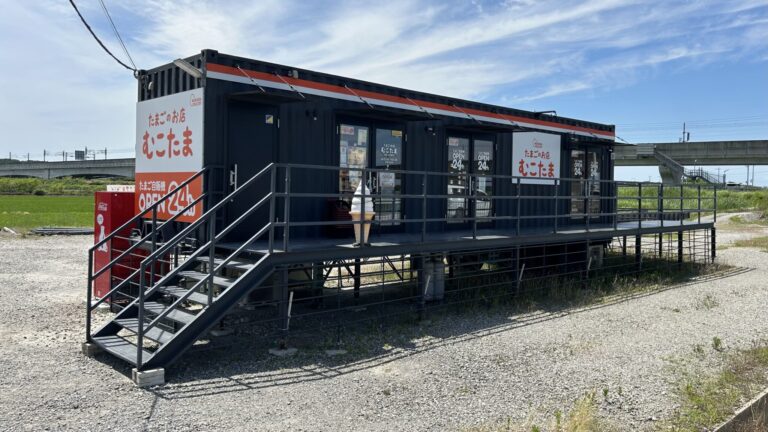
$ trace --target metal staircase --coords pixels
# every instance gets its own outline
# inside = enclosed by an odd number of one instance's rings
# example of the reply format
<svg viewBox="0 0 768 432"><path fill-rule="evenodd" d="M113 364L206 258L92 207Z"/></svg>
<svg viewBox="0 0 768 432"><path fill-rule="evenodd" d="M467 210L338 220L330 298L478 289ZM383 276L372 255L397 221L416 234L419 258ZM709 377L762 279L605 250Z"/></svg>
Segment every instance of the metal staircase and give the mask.
<svg viewBox="0 0 768 432"><path fill-rule="evenodd" d="M661 166L665 168L675 180L673 184L679 184L683 177L684 177L694 180L700 179L710 184L721 184L723 183L720 177L701 168L691 169L687 169L682 165L664 153L654 149L653 155L656 160L660 162Z"/></svg>
<svg viewBox="0 0 768 432"><path fill-rule="evenodd" d="M275 164L270 164L181 230L167 241L157 243L158 232L175 218L158 224L156 218L157 206L169 198L170 194L95 245L89 252L88 312L86 322L87 343L135 366L135 373L153 369L164 368L176 359L212 327L246 294L269 278L273 271L271 262L275 227L273 218L233 251L217 247L230 232L260 208L270 205L270 213L274 216L275 196ZM93 251L125 229L151 213L153 223L150 232L140 237L135 237L130 248L99 271L93 272ZM137 269L96 302L91 303L91 286L94 280L109 269L119 264L121 257L143 246L150 245L151 253L142 259ZM135 297L95 333L91 331L92 312L100 305L132 284L137 288ZM258 182L271 180L270 192L263 196L227 226L219 222L226 205L237 198L246 199L242 193ZM250 243L269 236L269 251L257 254L245 251ZM181 185L201 175L201 171ZM199 202L202 196L183 210Z"/></svg>
<svg viewBox="0 0 768 432"><path fill-rule="evenodd" d="M718 175L707 171L701 168L695 168L693 169L686 169L684 175L688 178L695 180L700 179L710 184L721 185L724 183L723 179Z"/></svg>

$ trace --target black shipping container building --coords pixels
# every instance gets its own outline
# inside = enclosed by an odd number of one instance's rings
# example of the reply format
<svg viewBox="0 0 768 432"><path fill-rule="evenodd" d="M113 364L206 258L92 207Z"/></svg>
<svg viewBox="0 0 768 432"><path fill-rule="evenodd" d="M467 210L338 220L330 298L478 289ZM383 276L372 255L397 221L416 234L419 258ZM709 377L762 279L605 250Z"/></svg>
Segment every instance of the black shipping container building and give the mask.
<svg viewBox="0 0 768 432"><path fill-rule="evenodd" d="M702 203L701 189L694 197L682 190L664 191L662 185L613 182L614 126L557 116L554 112L532 112L424 93L204 50L202 54L139 73L138 107L183 94L189 101L189 117L196 106L201 112L201 141L187 150L201 153L199 166L160 198L143 200L128 228L136 226L132 248L148 251L131 278L114 282L111 294L90 304L109 302L117 312L113 320L94 333L87 322L87 347L104 349L136 366L136 383L147 383L146 371L165 368L239 304L258 309L254 313L286 335L306 309L313 318L321 311L342 315L348 307L373 306L398 301L420 313L432 302L446 301L454 290L461 291L461 276L499 270L512 291L519 289L527 268L560 269L586 277L603 258L607 245L618 237L626 256L627 238L635 239L636 257L641 256L642 235L658 236L658 252L661 257L666 233L677 232L681 246L683 232L706 230L711 236L714 258L714 224L701 221L700 214L714 203ZM137 193L149 188L153 168L142 174L138 157L167 155L149 132L142 135L142 117L137 120ZM372 205L359 219L350 216L353 198ZM173 118L170 110L148 116L151 126ZM166 134L169 160L182 145ZM178 192L197 182L201 188L178 199ZM162 215L172 201L177 203L175 214ZM88 284L106 270L91 269ZM354 231L368 224L369 237ZM632 192L616 196L622 187Z"/></svg>

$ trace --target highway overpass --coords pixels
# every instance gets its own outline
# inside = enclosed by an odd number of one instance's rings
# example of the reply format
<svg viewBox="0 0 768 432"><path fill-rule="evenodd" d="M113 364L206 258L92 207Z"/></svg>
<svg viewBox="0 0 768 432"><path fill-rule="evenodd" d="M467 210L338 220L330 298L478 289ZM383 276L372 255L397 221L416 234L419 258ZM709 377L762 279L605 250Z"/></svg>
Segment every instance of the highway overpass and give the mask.
<svg viewBox="0 0 768 432"><path fill-rule="evenodd" d="M712 141L690 142L646 143L631 145L617 145L614 150L615 166L658 166L663 182L670 184L679 184L683 176L692 176L692 173L705 174L700 170L693 171L684 169L684 166L768 165L768 140L752 140L748 141Z"/></svg>
<svg viewBox="0 0 768 432"><path fill-rule="evenodd" d="M683 165L768 165L768 140L754 140L750 141L729 141L646 143L616 147L614 151L616 166L638 166L659 165L659 161L655 161L652 155L654 151L659 151Z"/></svg>
<svg viewBox="0 0 768 432"><path fill-rule="evenodd" d="M123 159L89 160L81 161L41 162L12 162L0 164L0 177L33 177L47 179L70 176L75 177L95 178L112 177L124 177L133 178L135 171L135 158L125 158Z"/></svg>

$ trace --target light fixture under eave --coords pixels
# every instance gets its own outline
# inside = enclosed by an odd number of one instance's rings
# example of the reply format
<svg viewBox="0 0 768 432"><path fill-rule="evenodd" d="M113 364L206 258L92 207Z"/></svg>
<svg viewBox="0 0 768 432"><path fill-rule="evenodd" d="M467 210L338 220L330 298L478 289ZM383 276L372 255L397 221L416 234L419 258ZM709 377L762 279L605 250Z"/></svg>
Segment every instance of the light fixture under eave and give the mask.
<svg viewBox="0 0 768 432"><path fill-rule="evenodd" d="M174 65L175 65L187 73L195 78L200 79L203 77L202 71L190 63L182 59L177 59L173 61Z"/></svg>

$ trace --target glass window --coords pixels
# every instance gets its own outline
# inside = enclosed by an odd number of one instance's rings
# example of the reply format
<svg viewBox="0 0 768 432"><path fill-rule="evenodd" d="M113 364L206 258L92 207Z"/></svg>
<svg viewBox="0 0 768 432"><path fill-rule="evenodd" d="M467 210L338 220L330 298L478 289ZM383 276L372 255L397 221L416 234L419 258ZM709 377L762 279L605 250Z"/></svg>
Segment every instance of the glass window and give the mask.
<svg viewBox="0 0 768 432"><path fill-rule="evenodd" d="M582 150L571 150L571 170L570 174L571 179L569 179L571 192L571 214L575 216L582 216L585 212L585 201L584 197L585 193L584 187L585 183L583 180L586 176L585 157L585 152Z"/></svg>
<svg viewBox="0 0 768 432"><path fill-rule="evenodd" d="M382 129L376 129L376 152L375 163L377 167L397 167L401 166L402 160L402 131L398 130Z"/></svg>
<svg viewBox="0 0 768 432"><path fill-rule="evenodd" d="M465 197L467 194L467 175L469 167L469 139L465 138L449 137L447 145L448 149L448 175L447 195L456 195L447 199L447 217L450 221L454 218L454 222L462 222L467 213L467 207L468 201Z"/></svg>
<svg viewBox="0 0 768 432"><path fill-rule="evenodd" d="M587 158L587 169L588 187L590 199L589 204L589 213L596 214L600 213L601 202L600 197L601 185L600 178L601 180L600 169L600 158L598 152L590 151Z"/></svg>
<svg viewBox="0 0 768 432"><path fill-rule="evenodd" d="M402 174L398 172L378 171L373 174L374 194L383 195L374 200L374 209L376 213L376 218L384 225L399 225L401 222L386 222L401 219L401 199L395 195L400 195L402 187ZM403 134L402 130L382 129L376 128L375 145L375 168L387 170L398 170L402 168L402 148Z"/></svg>
<svg viewBox="0 0 768 432"><path fill-rule="evenodd" d="M485 174L492 175L494 167L493 153L494 145L492 141L486 140L474 140L473 165L475 175L473 186L473 192L477 197L475 204L477 217L489 217L492 213L492 201L491 199L493 183L493 178L480 175Z"/></svg>
<svg viewBox="0 0 768 432"><path fill-rule="evenodd" d="M340 151L340 168L357 168L355 169L340 169L339 188L340 193L353 194L362 179L362 173L359 169L366 168L368 164L368 127L341 124L339 129L340 135L339 147Z"/></svg>

